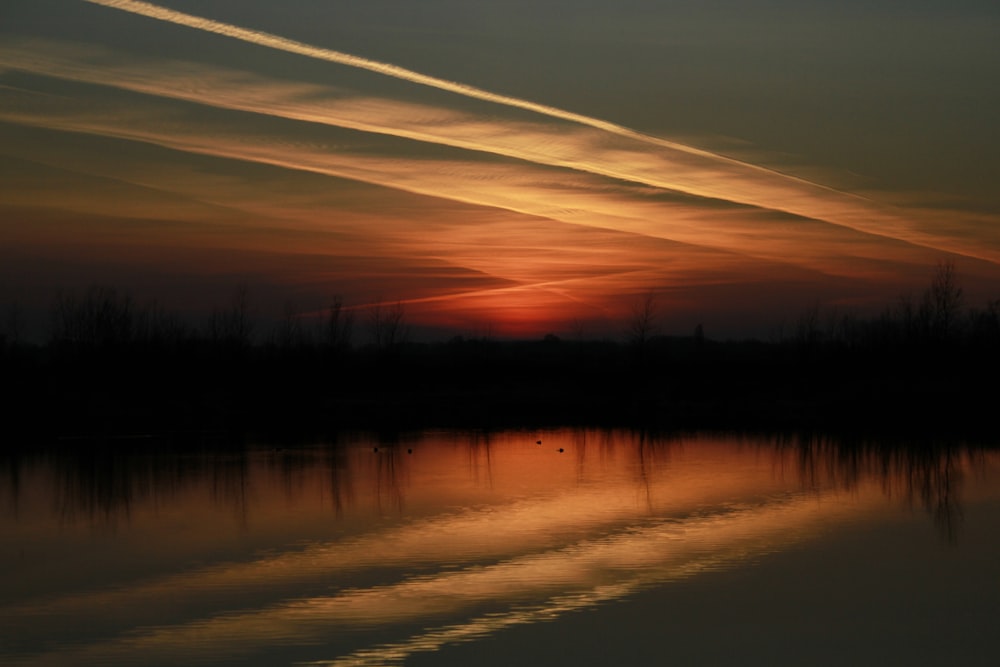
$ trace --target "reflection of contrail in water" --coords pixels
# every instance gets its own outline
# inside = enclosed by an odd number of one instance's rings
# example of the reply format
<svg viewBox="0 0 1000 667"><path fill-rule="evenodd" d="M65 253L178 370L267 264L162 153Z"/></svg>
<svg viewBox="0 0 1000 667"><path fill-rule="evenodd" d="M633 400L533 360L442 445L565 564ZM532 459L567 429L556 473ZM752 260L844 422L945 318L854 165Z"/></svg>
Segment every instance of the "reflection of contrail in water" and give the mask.
<svg viewBox="0 0 1000 667"><path fill-rule="evenodd" d="M147 17L229 37L246 42L295 54L370 71L387 76L472 98L521 109L598 129L621 136L782 177L797 182L854 197L827 187L769 169L682 144L644 134L620 125L589 116L511 96L494 93L477 87L424 74L395 65L300 42L268 33L189 14L138 0L84 0L91 3Z"/></svg>
<svg viewBox="0 0 1000 667"><path fill-rule="evenodd" d="M355 667L401 664L412 654L438 651L449 645L479 640L512 627L554 620L560 616L624 598L647 586L678 581L716 569L723 569L738 557L733 554L705 555L684 565L662 568L657 575L637 576L629 581L603 585L582 592L556 596L537 606L516 609L506 613L484 615L467 622L430 630L424 634L415 636L403 642L360 650L349 656L329 661L317 661L307 664L329 667ZM760 554L748 550L739 554L740 559Z"/></svg>
<svg viewBox="0 0 1000 667"><path fill-rule="evenodd" d="M614 486L602 492L591 491L585 504L575 495L557 495L550 498L518 502L491 510L488 514L478 509L467 509L457 513L429 518L392 530L311 547L249 562L211 567L125 588L101 591L7 609L0 607L0 617L38 613L82 614L88 610L142 604L150 598L169 594L175 604L199 599L199 595L223 588L236 589L259 585L264 579L271 585L292 584L368 568L385 568L445 561L472 563L482 560L503 560L515 557L519 551L529 552L557 548L565 542L569 543L586 529L619 530L635 518L635 508L624 489ZM462 545L461 553L456 550L457 543Z"/></svg>
<svg viewBox="0 0 1000 667"><path fill-rule="evenodd" d="M732 508L717 514L631 527L607 536L591 537L557 549L519 555L492 565L411 577L392 584L343 591L334 595L307 597L256 610L223 614L183 624L156 627L118 638L31 657L35 664L137 662L154 655L170 665L197 659L209 652L235 657L249 655L272 642L311 642L343 627L384 627L415 622L425 626L480 608L485 603L499 606L496 611L433 629L404 641L361 649L341 659L312 663L327 665L396 665L413 653L434 651L453 643L478 640L511 627L553 619L570 612L621 599L647 587L660 585L731 567L807 539L822 525L851 518L876 496L867 495L855 503L819 504L810 496L795 496L754 507Z"/></svg>

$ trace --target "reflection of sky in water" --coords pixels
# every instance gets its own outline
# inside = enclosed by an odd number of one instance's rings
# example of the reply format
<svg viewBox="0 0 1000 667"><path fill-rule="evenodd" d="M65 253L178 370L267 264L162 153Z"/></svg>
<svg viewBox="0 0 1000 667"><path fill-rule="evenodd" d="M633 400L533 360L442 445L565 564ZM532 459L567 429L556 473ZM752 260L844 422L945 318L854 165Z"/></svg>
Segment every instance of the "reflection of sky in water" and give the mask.
<svg viewBox="0 0 1000 667"><path fill-rule="evenodd" d="M475 438L440 434L389 446L361 441L334 454L322 449L259 451L248 456L111 459L78 466L65 460L23 465L4 519L5 589L11 591L0 610L5 626L17 629L8 649L32 654L32 664L237 662L278 653L336 664L385 664L461 642L476 642L506 629L562 619L568 612L589 609L710 572L744 570L763 558L824 539L849 526L891 522L901 503L924 505L953 537L961 499L980 501L982 470L996 469L996 456L860 448L850 455L831 445L774 447L773 443L704 438L657 442L627 433L568 431L543 434L540 446L525 432Z"/></svg>

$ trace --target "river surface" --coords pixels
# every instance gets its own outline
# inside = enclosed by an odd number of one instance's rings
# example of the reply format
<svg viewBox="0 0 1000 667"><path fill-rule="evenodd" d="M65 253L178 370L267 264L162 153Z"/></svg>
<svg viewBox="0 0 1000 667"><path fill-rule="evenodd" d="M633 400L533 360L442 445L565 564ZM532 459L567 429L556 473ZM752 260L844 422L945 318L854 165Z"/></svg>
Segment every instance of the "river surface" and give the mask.
<svg viewBox="0 0 1000 667"><path fill-rule="evenodd" d="M392 439L360 434L331 442L170 449L159 443L65 447L55 452L5 456L0 462L0 663L7 665L939 665L1000 665L1000 450L952 443L844 441L819 437L656 436L639 432L568 429L490 433L432 432Z"/></svg>

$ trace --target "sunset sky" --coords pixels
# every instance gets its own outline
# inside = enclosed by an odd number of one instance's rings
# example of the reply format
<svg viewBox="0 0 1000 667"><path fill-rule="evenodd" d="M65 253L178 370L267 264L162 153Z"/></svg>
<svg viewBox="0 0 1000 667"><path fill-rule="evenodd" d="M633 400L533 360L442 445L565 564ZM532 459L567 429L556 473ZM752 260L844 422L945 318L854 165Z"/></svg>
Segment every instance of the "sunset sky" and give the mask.
<svg viewBox="0 0 1000 667"><path fill-rule="evenodd" d="M994 0L504 0L161 0L2 0L0 21L0 306L14 304L40 330L57 291L81 291L91 284L111 285L201 320L244 282L263 321L291 303L308 318L336 295L361 312L374 301L401 302L420 335L620 336L632 305L652 290L667 333L690 333L699 322L710 337L762 336L811 306L873 314L902 294L924 288L939 261L954 260L972 307L1000 297L1000 5Z"/></svg>

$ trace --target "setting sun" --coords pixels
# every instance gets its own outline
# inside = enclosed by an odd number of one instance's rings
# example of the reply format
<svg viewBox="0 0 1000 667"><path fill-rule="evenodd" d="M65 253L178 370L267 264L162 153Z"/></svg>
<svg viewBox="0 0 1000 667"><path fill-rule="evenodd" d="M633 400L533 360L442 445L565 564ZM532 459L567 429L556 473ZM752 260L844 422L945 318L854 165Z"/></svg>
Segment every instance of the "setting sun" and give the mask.
<svg viewBox="0 0 1000 667"><path fill-rule="evenodd" d="M688 332L698 323L720 336L754 336L814 305L870 313L923 282L936 262L955 261L972 297L986 299L1000 290L1000 203L994 190L977 186L1000 171L994 153L974 153L994 135L989 124L966 123L956 139L928 133L921 110L908 107L911 146L898 144L904 126L887 117L856 117L856 126L831 136L851 100L832 100L828 109L798 110L763 78L753 59L766 53L750 33L732 36L752 57L730 63L730 76L656 63L679 18L663 8L664 36L648 42L651 57L612 55L617 39L651 39L640 15L625 19L622 36L585 37L566 25L544 38L513 17L497 23L489 39L521 43L539 59L557 45L575 49L591 38L603 69L589 59L540 85L532 77L511 81L519 58L504 60L510 45L497 41L498 52L470 49L468 67L454 57L461 44L447 44L440 56L409 49L413 34L397 44L373 22L347 29L359 20L345 7L324 9L330 32L313 30L303 7L276 14L264 4L246 13L223 3L141 2L133 0L52 0L64 16L48 21L33 3L17 0L7 13L0 48L0 133L5 186L0 191L4 268L1 297L40 319L51 294L89 284L109 284L200 318L239 284L248 284L263 320L277 318L286 303L307 317L336 294L357 311L379 302L401 302L417 331L462 335L489 330L500 336L528 337L579 332L615 337L638 296L653 290L665 308L665 331ZM898 94L847 67L826 86L851 85L878 105ZM951 77L936 84L968 91L968 105L990 108L989 94L971 80ZM977 160L978 179L954 179L962 152ZM820 57L833 57L828 34L816 33L805 44ZM807 40L761 17L759 29L781 40ZM976 42L941 65L947 70L976 60ZM703 30L709 18L692 7L679 24ZM915 34L895 45L919 59L925 47ZM472 35L488 28L474 12L460 18ZM917 170L910 155L922 144L928 157ZM751 123L764 105L774 121ZM715 100L739 92L742 99L721 107ZM808 13L790 18L818 31ZM596 97L591 86L606 86L619 92ZM934 95L934 81L920 82L921 94ZM806 96L812 82L787 83ZM70 18L88 30L59 29ZM736 29L722 16L717 30Z"/></svg>

